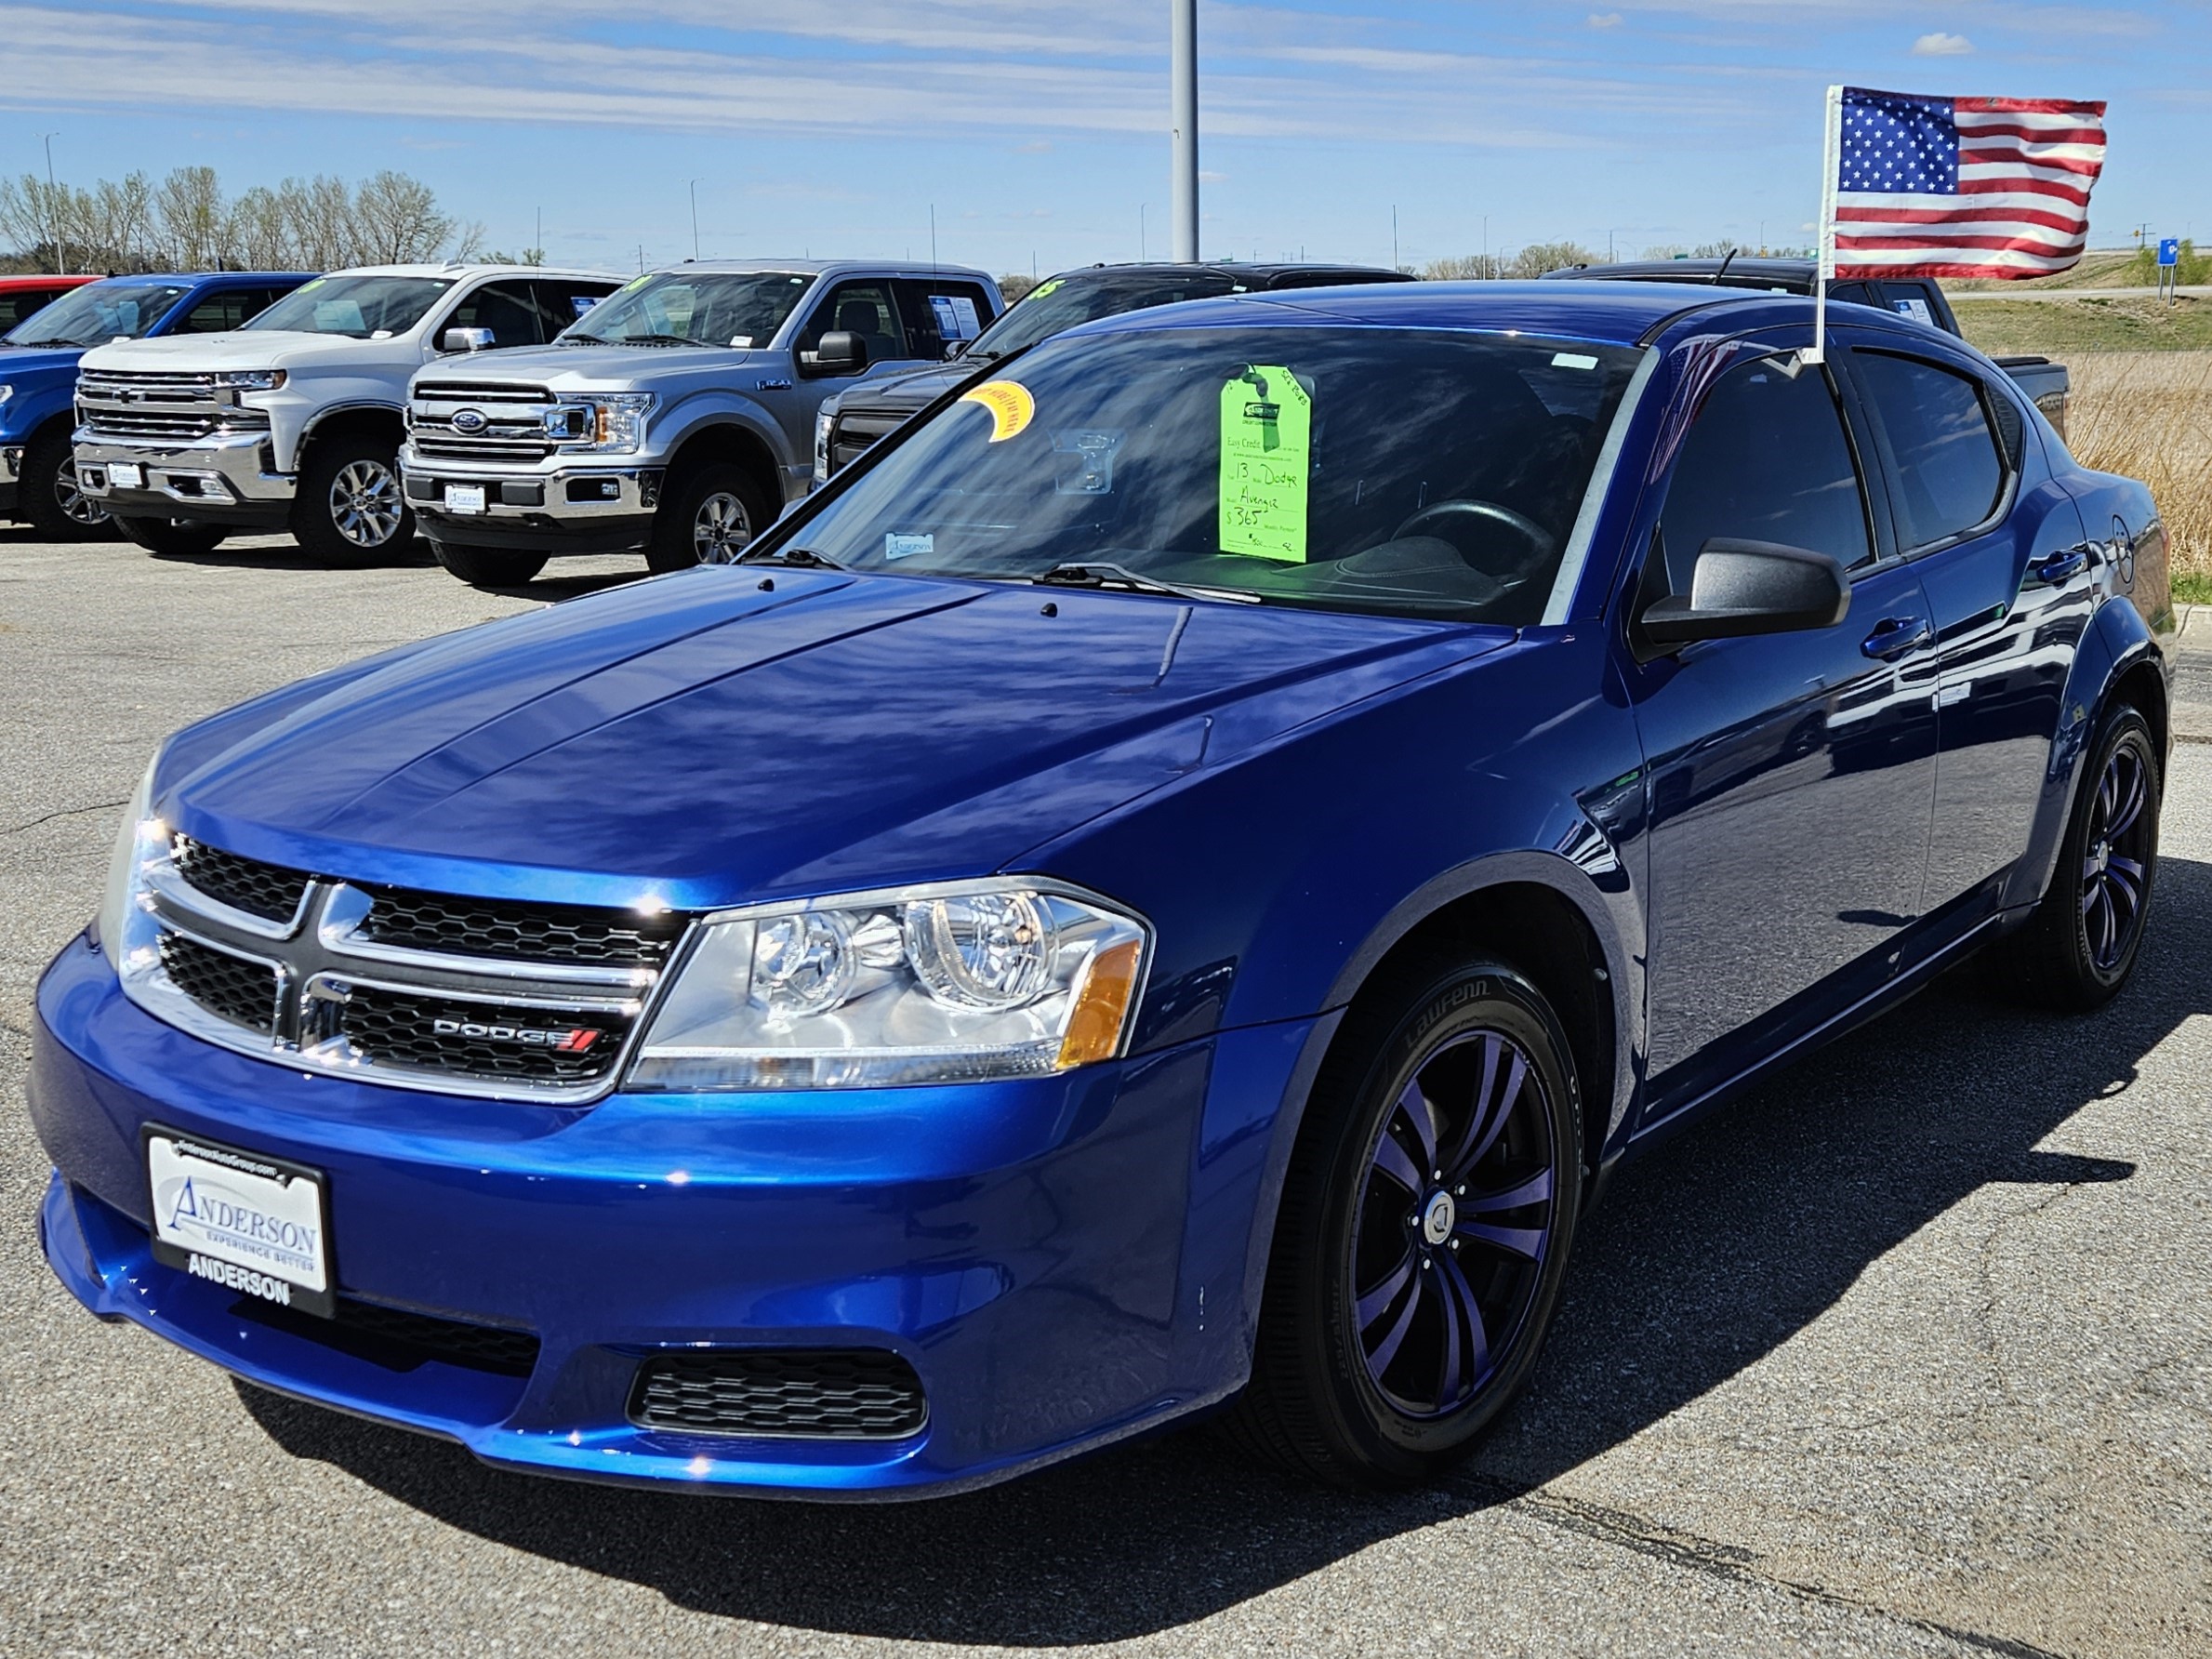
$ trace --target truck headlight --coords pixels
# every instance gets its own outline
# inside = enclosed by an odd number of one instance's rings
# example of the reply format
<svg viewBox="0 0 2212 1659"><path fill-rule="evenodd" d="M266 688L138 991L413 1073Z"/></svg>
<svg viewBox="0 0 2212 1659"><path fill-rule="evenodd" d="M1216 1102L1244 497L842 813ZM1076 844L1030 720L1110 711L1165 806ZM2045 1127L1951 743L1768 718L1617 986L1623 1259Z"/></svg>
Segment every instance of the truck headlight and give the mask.
<svg viewBox="0 0 2212 1659"><path fill-rule="evenodd" d="M1120 1054L1147 964L1149 927L1093 895L1033 878L1000 879L899 889L735 911L708 919L656 1014L624 1086L633 1090L710 1091L863 1087L1047 1075Z"/></svg>
<svg viewBox="0 0 2212 1659"><path fill-rule="evenodd" d="M13 383L0 382L0 405L3 405L11 399L14 392Z"/></svg>
<svg viewBox="0 0 2212 1659"><path fill-rule="evenodd" d="M834 418L830 411L826 407L817 411L815 431L813 478L814 485L818 486L827 482L829 474L828 460L829 445Z"/></svg>
<svg viewBox="0 0 2212 1659"><path fill-rule="evenodd" d="M286 382L287 373L283 369L219 372L214 378L216 387L243 392L270 392L281 388Z"/></svg>
<svg viewBox="0 0 2212 1659"><path fill-rule="evenodd" d="M565 399L544 413L543 423L547 435L567 450L584 452L633 452L642 446L646 418L656 400L651 393L618 393Z"/></svg>
<svg viewBox="0 0 2212 1659"><path fill-rule="evenodd" d="M121 974L135 938L144 948L151 949L151 920L140 902L146 868L168 855L168 827L151 816L151 799L159 752L148 765L126 809L113 846L106 886L97 921L98 943Z"/></svg>

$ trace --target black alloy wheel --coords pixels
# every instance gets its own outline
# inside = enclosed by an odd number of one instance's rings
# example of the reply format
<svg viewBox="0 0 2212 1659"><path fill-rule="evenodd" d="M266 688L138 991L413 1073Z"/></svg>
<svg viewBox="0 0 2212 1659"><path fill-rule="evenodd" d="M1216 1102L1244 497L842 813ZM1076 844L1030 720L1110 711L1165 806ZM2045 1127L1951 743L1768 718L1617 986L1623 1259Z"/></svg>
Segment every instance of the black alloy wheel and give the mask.
<svg viewBox="0 0 2212 1659"><path fill-rule="evenodd" d="M1225 1424L1234 1440L1296 1472L1353 1488L1402 1485L1431 1478L1465 1456L1529 1377L1557 1300L1579 1212L1582 1170L1580 1105L1570 1053L1558 1022L1536 988L1503 962L1481 960L1426 966L1354 1008L1320 1076L1285 1181L1250 1385Z"/></svg>
<svg viewBox="0 0 2212 1659"><path fill-rule="evenodd" d="M229 533L227 527L198 520L116 516L113 522L126 538L157 555L187 557L209 553L225 540Z"/></svg>
<svg viewBox="0 0 2212 1659"><path fill-rule="evenodd" d="M32 524L44 540L74 542L113 534L113 527L107 507L83 491L79 484L73 451L66 430L40 435L25 446L18 485L19 512Z"/></svg>
<svg viewBox="0 0 2212 1659"><path fill-rule="evenodd" d="M732 563L751 540L773 523L775 512L760 483L742 466L733 461L710 461L682 477L675 487L664 494L655 521L646 556L651 569L661 573L688 569L700 564Z"/></svg>
<svg viewBox="0 0 2212 1659"><path fill-rule="evenodd" d="M2122 989L2134 966L2147 922L2156 868L2163 777L2157 746L2140 711L2123 703L2111 709L2100 724L2097 741L2083 754L2075 800L2049 885L2031 922L2002 957L2020 990L2034 1002L2063 1011L2086 1012L2100 1006Z"/></svg>
<svg viewBox="0 0 2212 1659"><path fill-rule="evenodd" d="M550 557L546 553L517 550L496 549L453 544L432 539L430 547L439 564L463 581L479 588L498 589L524 586L541 571Z"/></svg>

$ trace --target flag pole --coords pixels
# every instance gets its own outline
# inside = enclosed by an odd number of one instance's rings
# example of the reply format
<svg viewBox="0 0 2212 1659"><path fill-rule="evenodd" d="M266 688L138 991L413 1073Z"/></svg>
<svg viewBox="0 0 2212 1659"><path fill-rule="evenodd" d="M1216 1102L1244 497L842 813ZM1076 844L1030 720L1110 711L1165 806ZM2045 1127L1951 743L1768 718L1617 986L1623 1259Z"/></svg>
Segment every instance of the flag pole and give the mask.
<svg viewBox="0 0 2212 1659"><path fill-rule="evenodd" d="M1841 122L1843 86L1836 85L1827 88L1824 119L1823 172L1818 231L1818 255L1816 279L1815 342L1803 361L1817 364L1824 362L1827 290L1835 270L1835 220L1840 159Z"/></svg>

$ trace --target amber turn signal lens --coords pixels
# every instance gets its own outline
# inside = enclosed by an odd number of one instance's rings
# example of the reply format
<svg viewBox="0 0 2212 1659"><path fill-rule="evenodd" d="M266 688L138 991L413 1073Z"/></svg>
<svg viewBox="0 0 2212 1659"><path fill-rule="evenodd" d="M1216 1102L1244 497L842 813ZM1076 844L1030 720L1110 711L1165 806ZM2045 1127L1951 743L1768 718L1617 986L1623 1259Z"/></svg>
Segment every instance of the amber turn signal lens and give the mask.
<svg viewBox="0 0 2212 1659"><path fill-rule="evenodd" d="M1107 947L1092 959L1077 995L1057 1060L1061 1069L1113 1057L1133 994L1142 950L1142 943L1132 940Z"/></svg>

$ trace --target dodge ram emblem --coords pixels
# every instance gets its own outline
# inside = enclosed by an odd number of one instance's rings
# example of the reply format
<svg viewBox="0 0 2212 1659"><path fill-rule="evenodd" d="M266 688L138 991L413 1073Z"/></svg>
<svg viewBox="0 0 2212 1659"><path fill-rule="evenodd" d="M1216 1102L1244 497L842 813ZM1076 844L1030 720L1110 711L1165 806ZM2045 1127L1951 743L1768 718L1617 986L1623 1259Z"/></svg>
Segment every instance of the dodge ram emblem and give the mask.
<svg viewBox="0 0 2212 1659"><path fill-rule="evenodd" d="M456 432L468 435L481 433L488 424L487 417L483 411L473 408L462 408L456 411L451 418L450 425Z"/></svg>

